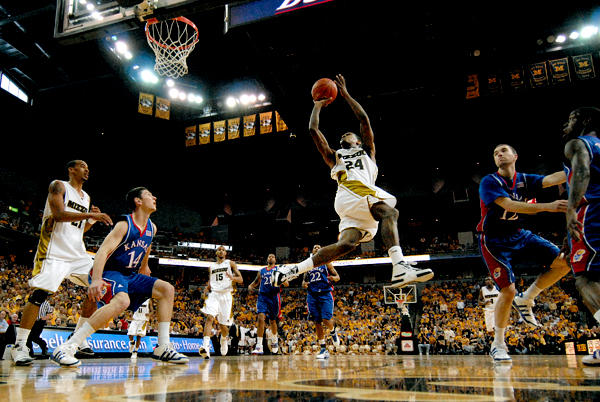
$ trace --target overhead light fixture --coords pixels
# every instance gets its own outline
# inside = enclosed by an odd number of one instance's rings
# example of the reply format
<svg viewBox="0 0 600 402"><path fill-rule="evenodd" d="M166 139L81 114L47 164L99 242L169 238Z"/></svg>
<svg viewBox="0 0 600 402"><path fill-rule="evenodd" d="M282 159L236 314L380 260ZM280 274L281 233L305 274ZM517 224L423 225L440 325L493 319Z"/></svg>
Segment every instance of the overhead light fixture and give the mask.
<svg viewBox="0 0 600 402"><path fill-rule="evenodd" d="M127 51L124 53L124 57L127 59L132 59L133 56L131 52Z"/></svg>
<svg viewBox="0 0 600 402"><path fill-rule="evenodd" d="M560 36L559 34L555 41L558 43L562 43L566 41L566 36L561 34Z"/></svg>
<svg viewBox="0 0 600 402"><path fill-rule="evenodd" d="M573 31L569 36L570 39L576 39L580 36L579 32L575 31Z"/></svg>
<svg viewBox="0 0 600 402"><path fill-rule="evenodd" d="M232 97L228 97L230 98L227 98L226 103L229 107L232 107L236 105L236 99Z"/></svg>
<svg viewBox="0 0 600 402"><path fill-rule="evenodd" d="M550 43L554 43L556 41L556 37L553 35L551 35L547 37L547 42Z"/></svg>
<svg viewBox="0 0 600 402"><path fill-rule="evenodd" d="M179 99L183 101L185 100L187 96L184 92L180 92L179 95Z"/></svg>
<svg viewBox="0 0 600 402"><path fill-rule="evenodd" d="M245 95L245 94L240 97L240 101L242 104L246 104L249 103L249 99L248 95Z"/></svg>
<svg viewBox="0 0 600 402"><path fill-rule="evenodd" d="M587 26L581 30L581 36L584 38L588 38L597 33L598 31L598 27L596 26Z"/></svg>
<svg viewBox="0 0 600 402"><path fill-rule="evenodd" d="M166 80L166 85L169 87L173 87L175 84L174 80L169 78L169 79Z"/></svg>
<svg viewBox="0 0 600 402"><path fill-rule="evenodd" d="M256 102L256 95L252 94L249 97L249 101L252 103Z"/></svg>
<svg viewBox="0 0 600 402"><path fill-rule="evenodd" d="M170 88L169 95L173 98L177 98L179 96L179 92L176 88L172 88L171 90Z"/></svg>
<svg viewBox="0 0 600 402"><path fill-rule="evenodd" d="M194 95L196 94L190 93L188 96L188 100L191 102L195 101L196 96Z"/></svg>
<svg viewBox="0 0 600 402"><path fill-rule="evenodd" d="M196 96L195 101L197 103L201 103L203 101L202 97L198 96Z"/></svg>
<svg viewBox="0 0 600 402"><path fill-rule="evenodd" d="M261 94L258 95L258 100L261 101L265 100L266 98L266 96L265 95L261 93Z"/></svg>
<svg viewBox="0 0 600 402"><path fill-rule="evenodd" d="M122 54L126 52L128 48L126 43L122 41L119 41L115 43L115 47L116 51Z"/></svg>
<svg viewBox="0 0 600 402"><path fill-rule="evenodd" d="M92 10L94 9L94 4L90 3L87 3L86 6L87 10L91 11Z"/></svg>

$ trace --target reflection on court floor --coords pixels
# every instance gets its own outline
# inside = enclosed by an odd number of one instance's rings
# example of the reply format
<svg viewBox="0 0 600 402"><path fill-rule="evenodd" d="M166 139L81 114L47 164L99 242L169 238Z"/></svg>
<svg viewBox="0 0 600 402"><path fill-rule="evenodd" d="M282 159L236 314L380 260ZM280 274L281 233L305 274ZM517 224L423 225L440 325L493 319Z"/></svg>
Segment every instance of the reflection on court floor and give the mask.
<svg viewBox="0 0 600 402"><path fill-rule="evenodd" d="M9 361L2 361L0 373L0 394L3 400L12 402L29 401L184 401L419 401L587 401L600 400L600 368L583 367L579 356L515 356L510 364L494 364L488 356L334 356L324 361L315 360L314 356L241 356L237 357L217 357L208 361L195 356L187 365L167 365L155 363L148 358L128 359L85 359L79 368L62 369L47 360L37 361L31 367L16 367Z"/></svg>

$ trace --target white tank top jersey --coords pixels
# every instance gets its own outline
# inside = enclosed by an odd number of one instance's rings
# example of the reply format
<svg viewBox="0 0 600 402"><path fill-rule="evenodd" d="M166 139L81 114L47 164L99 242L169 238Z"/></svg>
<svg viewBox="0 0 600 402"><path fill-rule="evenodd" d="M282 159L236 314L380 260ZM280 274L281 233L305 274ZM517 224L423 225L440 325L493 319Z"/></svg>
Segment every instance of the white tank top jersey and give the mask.
<svg viewBox="0 0 600 402"><path fill-rule="evenodd" d="M149 318L145 315L149 313L149 303L150 299L147 299L134 313L132 317L132 320L139 321L147 321Z"/></svg>
<svg viewBox="0 0 600 402"><path fill-rule="evenodd" d="M46 242L46 247L39 247L35 259L46 258L68 260L78 260L84 258L89 259L83 240L83 236L86 220L70 222L54 222L52 228L45 228L48 233L43 230L40 238L40 242ZM83 190L83 198L67 181L62 181L65 189L64 201L65 211L71 212L88 213L90 206L90 196ZM51 216L51 209L47 198L43 216L43 223Z"/></svg>
<svg viewBox="0 0 600 402"><path fill-rule="evenodd" d="M222 292L233 291L233 281L224 273L228 272L233 275L230 264L230 260L226 259L221 264L215 263L211 264L209 268L210 270L210 287L211 291Z"/></svg>
<svg viewBox="0 0 600 402"><path fill-rule="evenodd" d="M336 151L336 163L331 172L331 177L339 183L348 180L355 181L359 181L364 184L371 185L375 185L378 172L377 166L369 156L367 152L361 148L354 148L350 149L340 149Z"/></svg>
<svg viewBox="0 0 600 402"><path fill-rule="evenodd" d="M489 310L494 310L497 300L499 296L499 292L497 288L495 287L494 286L492 290L488 290L487 286L485 286L480 289L482 289L482 293L485 301L492 300L492 303L489 305L485 305L484 309Z"/></svg>

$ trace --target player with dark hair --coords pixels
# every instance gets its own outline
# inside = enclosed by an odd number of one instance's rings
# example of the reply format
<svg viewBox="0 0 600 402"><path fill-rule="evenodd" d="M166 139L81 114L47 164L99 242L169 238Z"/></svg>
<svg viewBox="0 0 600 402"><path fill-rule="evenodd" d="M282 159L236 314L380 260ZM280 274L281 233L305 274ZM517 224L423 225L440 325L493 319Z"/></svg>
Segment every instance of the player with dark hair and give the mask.
<svg viewBox="0 0 600 402"><path fill-rule="evenodd" d="M105 238L95 257L88 293L90 298L102 306L89 319L70 339L56 348L50 359L61 367L77 367L82 363L74 357L77 346L112 319L118 316L127 309L135 312L142 303L151 297L157 300L158 336L158 344L151 356L154 360L170 363L187 363L189 359L175 350L170 341L170 326L174 300L174 286L157 278L150 277L150 270L148 264L152 240L156 233L156 227L149 217L156 210L156 198L145 188L139 187L130 191L126 198L128 203L136 206L131 214L124 217Z"/></svg>
<svg viewBox="0 0 600 402"><path fill-rule="evenodd" d="M564 128L565 138L567 142L564 153L568 161L565 164L565 172L568 178L567 186L569 195L566 219L570 251L570 256L569 260L576 278L576 286L584 302L590 310L596 320L600 323L600 260L598 256L600 249L600 166L600 140L598 136L600 132L600 108L582 107L571 112L568 122ZM592 355L582 357L583 364L595 366L600 365L600 351L596 350Z"/></svg>
<svg viewBox="0 0 600 402"><path fill-rule="evenodd" d="M278 348L277 321L281 319L281 287L276 287L271 284L271 276L276 267L276 258L275 254L269 254L267 258L267 266L258 271L255 280L248 286L248 290L252 291L258 284L259 288L259 293L257 303L258 324L257 329L257 340L255 350L251 354L258 355L263 354L263 337L265 330L266 317L270 320L271 340L271 351L274 355L278 353ZM289 283L286 281L281 285L288 287Z"/></svg>
<svg viewBox="0 0 600 402"><path fill-rule="evenodd" d="M542 188L558 185L565 182L566 178L564 171L545 176L531 174L517 173L516 168L517 155L514 148L506 144L500 144L494 150L493 156L498 171L483 178L479 189L482 218L477 227L480 251L492 277L500 291L494 311L495 334L490 353L495 362L511 361L505 341L505 331L509 321L511 305L515 307L527 324L534 327L540 326L533 313L534 298L569 272L569 267L557 246L524 228L522 215L543 212L566 212L566 200L559 200L549 203L534 203L534 199ZM512 260L525 255L534 255L549 268L538 276L533 284L524 292L517 294L515 283L516 278L512 268Z"/></svg>
<svg viewBox="0 0 600 402"><path fill-rule="evenodd" d="M322 266L316 267L311 270L304 273L302 284L303 288L307 288L307 300L308 318L315 322L317 337L320 347L320 351L315 358L320 359L325 359L329 358L329 352L326 347L325 332L324 328L327 328L332 339L332 345L337 348L340 344L340 339L333 321L333 314L334 302L332 281L336 282L340 280L340 276L331 263ZM312 255L316 254L321 247L320 245L313 245Z"/></svg>
<svg viewBox="0 0 600 402"><path fill-rule="evenodd" d="M26 343L32 329L39 316L40 307L49 296L56 292L65 278L80 286L88 286L87 278L93 263L92 258L87 254L83 240L83 233L90 229L97 220L109 225L113 225L110 217L91 204L89 195L82 188L89 177L89 167L83 160L75 160L67 163L68 181L54 180L49 187L49 192L45 206L37 251L34 260L34 266L29 285L33 291L30 295L24 308L20 325L17 330L16 343L11 352L13 362L17 365L30 365L33 361ZM79 329L96 310L96 304L87 298L83 302L82 313L77 326ZM95 354L86 341L82 343L79 351L88 354Z"/></svg>
<svg viewBox="0 0 600 402"><path fill-rule="evenodd" d="M330 99L315 100L310 122L309 131L326 164L331 168L331 176L338 184L334 207L340 218L338 242L324 247L311 257L297 265L291 265L278 268L273 275L274 285L278 286L287 279L299 275L312 269L329 263L353 251L359 243L371 241L376 234L380 223L383 243L387 248L393 266L391 286L400 287L416 282L423 282L433 278L433 272L429 269L417 269L405 260L400 246L397 224L398 212L395 208L397 198L374 185L378 172L375 158L374 134L368 116L360 104L350 96L346 87L346 81L342 75L337 75L336 82L340 94L347 102L359 121L360 129L360 136L350 132L343 134L340 141L341 149L334 151L329 145L319 126L321 110Z"/></svg>

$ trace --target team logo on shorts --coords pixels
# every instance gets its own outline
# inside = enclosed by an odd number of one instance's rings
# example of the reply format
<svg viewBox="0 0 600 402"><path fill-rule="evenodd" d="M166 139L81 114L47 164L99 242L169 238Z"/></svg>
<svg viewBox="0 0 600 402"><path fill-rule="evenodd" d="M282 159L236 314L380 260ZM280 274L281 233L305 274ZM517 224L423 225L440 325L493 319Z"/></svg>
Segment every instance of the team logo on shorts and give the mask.
<svg viewBox="0 0 600 402"><path fill-rule="evenodd" d="M581 261L586 253L586 250L584 249L578 249L574 255L573 254L572 261L574 263L576 263Z"/></svg>
<svg viewBox="0 0 600 402"><path fill-rule="evenodd" d="M495 279L498 279L501 275L502 271L499 267L494 270L494 274L493 275Z"/></svg>

